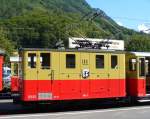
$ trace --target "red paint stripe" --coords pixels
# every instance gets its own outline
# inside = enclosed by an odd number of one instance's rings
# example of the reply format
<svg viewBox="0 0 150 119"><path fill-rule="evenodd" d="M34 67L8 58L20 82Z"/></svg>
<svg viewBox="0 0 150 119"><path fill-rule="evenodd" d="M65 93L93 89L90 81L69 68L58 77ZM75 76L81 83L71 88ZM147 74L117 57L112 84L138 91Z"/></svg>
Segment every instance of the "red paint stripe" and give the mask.
<svg viewBox="0 0 150 119"><path fill-rule="evenodd" d="M131 96L141 97L146 96L146 80L144 79L127 79L127 85L126 83L127 87L127 94Z"/></svg>
<svg viewBox="0 0 150 119"><path fill-rule="evenodd" d="M11 79L11 92L18 92L19 90L19 77L17 76L12 76Z"/></svg>
<svg viewBox="0 0 150 119"><path fill-rule="evenodd" d="M46 100L62 100L79 99L106 98L119 97L123 97L126 95L125 90L126 92L125 85L125 81L124 79L120 79L112 80L109 79L105 80L53 80L55 81L47 80L24 80L22 87L23 87L22 93L23 91L22 100L27 101L37 101L41 99L38 99L38 93L51 93L53 94L53 98L51 99L43 99Z"/></svg>
<svg viewBox="0 0 150 119"><path fill-rule="evenodd" d="M2 83L3 83L2 80L2 76L3 68L2 70L3 64L3 56L0 56L0 90L1 92L3 88Z"/></svg>

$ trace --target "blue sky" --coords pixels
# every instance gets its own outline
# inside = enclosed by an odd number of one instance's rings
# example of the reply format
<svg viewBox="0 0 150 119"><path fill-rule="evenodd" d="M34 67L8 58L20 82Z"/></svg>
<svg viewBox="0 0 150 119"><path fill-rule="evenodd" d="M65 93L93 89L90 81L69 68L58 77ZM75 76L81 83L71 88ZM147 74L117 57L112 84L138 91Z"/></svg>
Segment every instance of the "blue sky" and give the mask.
<svg viewBox="0 0 150 119"><path fill-rule="evenodd" d="M106 14L112 18L117 22L118 22L124 26L125 26L132 29L138 30L138 26L145 23L148 24L150 23L150 0L86 0L91 6L95 8L99 8L103 10Z"/></svg>

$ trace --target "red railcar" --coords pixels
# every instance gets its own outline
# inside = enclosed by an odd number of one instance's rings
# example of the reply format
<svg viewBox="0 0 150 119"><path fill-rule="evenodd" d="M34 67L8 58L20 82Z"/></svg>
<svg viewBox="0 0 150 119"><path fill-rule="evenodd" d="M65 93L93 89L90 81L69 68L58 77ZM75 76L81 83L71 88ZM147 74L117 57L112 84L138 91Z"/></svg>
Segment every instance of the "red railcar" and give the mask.
<svg viewBox="0 0 150 119"><path fill-rule="evenodd" d="M4 55L4 51L0 50L0 91L4 90L3 89L3 69Z"/></svg>
<svg viewBox="0 0 150 119"><path fill-rule="evenodd" d="M11 56L10 58L11 70L11 83L10 87L11 91L12 94L16 92L18 92L19 88L18 90L19 84L19 63L20 65L18 53L15 53L15 56Z"/></svg>
<svg viewBox="0 0 150 119"><path fill-rule="evenodd" d="M2 91L3 87L3 77L2 79L3 75L3 67L2 69L3 65L3 57L4 56L0 55L0 91Z"/></svg>

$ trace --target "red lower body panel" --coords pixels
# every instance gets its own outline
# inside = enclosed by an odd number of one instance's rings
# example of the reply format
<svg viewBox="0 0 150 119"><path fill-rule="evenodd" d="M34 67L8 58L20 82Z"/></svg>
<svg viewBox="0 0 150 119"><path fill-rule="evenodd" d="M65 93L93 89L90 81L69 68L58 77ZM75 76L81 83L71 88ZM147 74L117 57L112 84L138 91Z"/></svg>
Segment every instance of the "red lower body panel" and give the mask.
<svg viewBox="0 0 150 119"><path fill-rule="evenodd" d="M19 77L17 76L12 76L11 79L11 92L18 92L19 90Z"/></svg>
<svg viewBox="0 0 150 119"><path fill-rule="evenodd" d="M2 75L3 69L3 56L0 55L0 91L4 90L3 89L3 73Z"/></svg>
<svg viewBox="0 0 150 119"><path fill-rule="evenodd" d="M48 80L24 80L22 87L23 86L21 93L22 93L22 100L25 101L31 101L50 100L63 100L82 99L86 99L105 98L122 97L126 96L125 81L124 79L120 79L116 80L117 79L110 80L106 79L108 80L52 80L54 81Z"/></svg>
<svg viewBox="0 0 150 119"><path fill-rule="evenodd" d="M140 97L146 96L146 80L144 79L127 79L127 84L126 82L127 86L127 93L129 96Z"/></svg>

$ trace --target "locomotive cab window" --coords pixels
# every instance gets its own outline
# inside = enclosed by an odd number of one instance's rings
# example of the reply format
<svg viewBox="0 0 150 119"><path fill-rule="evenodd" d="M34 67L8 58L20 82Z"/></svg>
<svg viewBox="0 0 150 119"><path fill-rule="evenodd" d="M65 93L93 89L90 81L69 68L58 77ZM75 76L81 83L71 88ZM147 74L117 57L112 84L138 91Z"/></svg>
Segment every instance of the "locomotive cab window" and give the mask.
<svg viewBox="0 0 150 119"><path fill-rule="evenodd" d="M145 59L144 58L140 58L139 61L139 76L141 76L141 77L145 76Z"/></svg>
<svg viewBox="0 0 150 119"><path fill-rule="evenodd" d="M66 57L66 68L75 68L75 54L67 54Z"/></svg>
<svg viewBox="0 0 150 119"><path fill-rule="evenodd" d="M104 55L96 55L96 68L99 69L103 69L104 67Z"/></svg>
<svg viewBox="0 0 150 119"><path fill-rule="evenodd" d="M112 55L111 58L111 68L113 69L117 69L118 67L118 57L116 55Z"/></svg>
<svg viewBox="0 0 150 119"><path fill-rule="evenodd" d="M41 69L50 69L50 53L41 53L40 55Z"/></svg>
<svg viewBox="0 0 150 119"><path fill-rule="evenodd" d="M37 61L36 54L34 53L29 53L28 56L28 67L31 68L36 68L36 59Z"/></svg>
<svg viewBox="0 0 150 119"><path fill-rule="evenodd" d="M150 57L146 58L145 63L145 65L146 69L145 67L146 71L146 76L150 76L150 58L148 58Z"/></svg>
<svg viewBox="0 0 150 119"><path fill-rule="evenodd" d="M136 71L136 66L137 62L136 64L136 59L130 59L129 62L129 70L132 71Z"/></svg>

